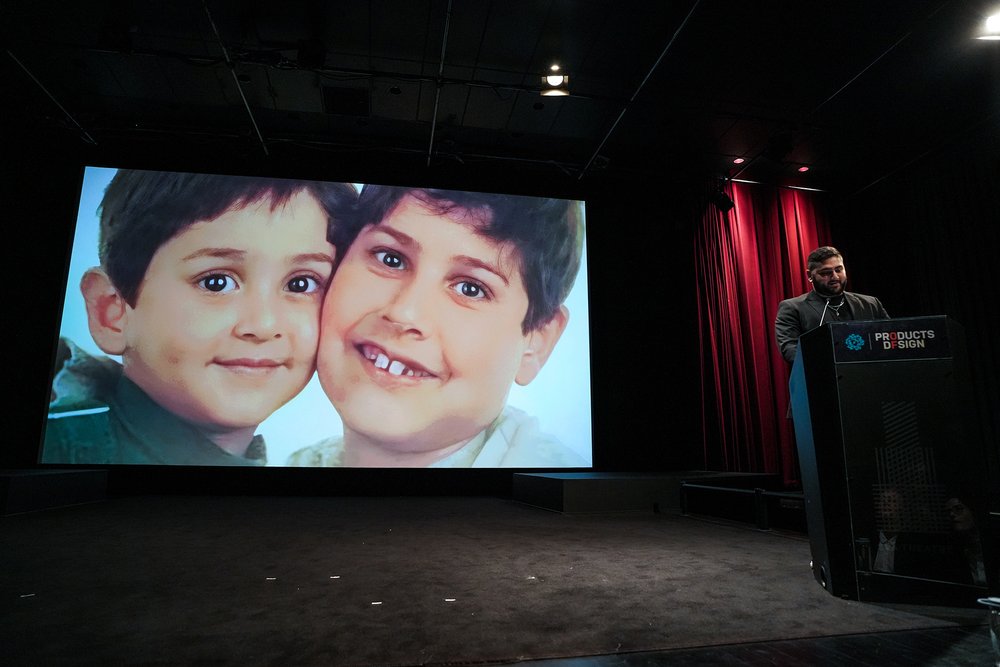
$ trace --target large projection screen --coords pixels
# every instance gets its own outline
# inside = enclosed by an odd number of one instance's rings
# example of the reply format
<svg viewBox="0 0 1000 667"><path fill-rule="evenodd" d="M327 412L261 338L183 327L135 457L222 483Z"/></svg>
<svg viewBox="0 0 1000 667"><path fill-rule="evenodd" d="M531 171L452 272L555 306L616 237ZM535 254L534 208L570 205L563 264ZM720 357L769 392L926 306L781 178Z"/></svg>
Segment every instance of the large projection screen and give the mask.
<svg viewBox="0 0 1000 667"><path fill-rule="evenodd" d="M242 423L240 429L219 428L208 418L186 418L187 403L197 403L204 394L210 402L229 392L227 387L213 385L212 374L192 378L191 397L185 397L183 387L171 394L172 364L185 365L183 346L166 352L156 347L171 337L171 328L191 327L183 322L190 315L175 303L152 317L145 291L155 264L159 271L170 258L169 244L193 227L184 227L157 247L143 280L134 311L125 299L118 305L130 316L145 308L145 325L113 315L109 326L135 330L131 338L118 330L114 331L140 361L128 361L131 376L128 393L108 388L108 378L121 373L122 355L107 353L95 340L80 282L102 264L98 256L101 204L109 184L118 172L116 168L90 167L84 168L77 220L67 274L64 302L59 332L59 350L52 373L53 391L39 453L40 464L260 465L275 466L512 468L545 469L592 467L592 436L588 286L584 224L584 201L568 203L578 220L580 265L572 287L563 303L569 315L561 334L550 346L551 352L527 384L511 383L505 402L499 397L502 414L471 437L456 443L435 443L435 426L415 434L413 448L401 432L393 432L387 456L358 456L348 443L370 443L379 439L345 434L344 423L331 401L330 391L347 398L349 414L363 414L359 421L375 419L377 426L394 423L396 411L390 407L358 408L351 400L357 377L339 386L332 370L329 381L324 384L313 370L301 371L305 388L295 390L253 428ZM446 224L418 227L414 221L405 221L414 237L381 235L382 239L411 241L421 254L419 261L407 257L404 264L390 252L363 253L358 243L381 243L378 233L367 241L363 230L352 246L366 262L375 257L381 263L376 269L393 275L392 270L428 267L447 251L465 258L463 240L454 242L439 235L452 227L461 239L467 239L467 227L442 214ZM437 337L438 354L450 360L448 347L468 368L474 382L476 366L510 365L509 354L484 350L481 365L475 353L485 338L513 345L523 361L522 347L532 355L537 338L525 339L524 345L499 331L507 331L499 320L495 328L470 329L461 336L443 326L449 319L435 324L446 332ZM434 383L445 384L461 373L451 368L448 376L425 376L418 366L415 376L409 368L383 356L377 347L355 345L359 354L367 357L383 378L388 371L410 377L388 379L394 382L422 386L426 410L447 414L450 405L460 403L480 389L440 391L440 400L426 388ZM320 350L318 361L322 369L327 337L336 327L327 324L331 309L331 294L319 295L318 304L327 303L315 321ZM488 305L498 311L525 300L526 280L516 279L504 285L505 296ZM217 277L198 279L198 290L212 289L214 297L228 294L238 281ZM176 407L154 399L143 385L148 382L166 384L168 395L181 394ZM448 287L459 290L462 300L484 297L484 290L457 277ZM356 292L344 292L337 303L351 303L374 293L368 286ZM141 453L130 452L120 441L148 438L148 446ZM129 403L137 388L142 395L144 413L129 415ZM210 456L201 456L193 441L205 440L221 449ZM90 369L95 369L102 392L115 391L113 402L91 387ZM115 309L92 295L91 320L95 309L104 314ZM305 297L299 293L311 283L294 279L286 285L294 287L294 298ZM198 229L223 230L218 218L197 223ZM474 420L465 413L450 419L467 429ZM253 378L265 393L272 392L277 383ZM336 290L349 262L342 263L330 291ZM271 247L277 253L288 237L283 233ZM181 257L185 262L206 252L198 249ZM491 387L481 392L492 401L491 395L506 389ZM66 354L72 354L73 372L65 372ZM248 236L239 232L231 245L240 246ZM141 355L163 356L160 366ZM173 332L173 339L185 341L184 330ZM236 443L242 436L254 438L250 445ZM404 393L410 389L393 386L389 389ZM343 290L349 290L352 283L345 277ZM253 395L237 402L253 404ZM362 190L364 184L352 183L354 191ZM246 375L268 372L252 368ZM206 242L214 247L221 243L216 239ZM169 378L157 374L164 367ZM403 454L394 459L394 447ZM493 257L501 264L498 250ZM172 437L183 442L163 441ZM107 329L102 315L100 327Z"/></svg>

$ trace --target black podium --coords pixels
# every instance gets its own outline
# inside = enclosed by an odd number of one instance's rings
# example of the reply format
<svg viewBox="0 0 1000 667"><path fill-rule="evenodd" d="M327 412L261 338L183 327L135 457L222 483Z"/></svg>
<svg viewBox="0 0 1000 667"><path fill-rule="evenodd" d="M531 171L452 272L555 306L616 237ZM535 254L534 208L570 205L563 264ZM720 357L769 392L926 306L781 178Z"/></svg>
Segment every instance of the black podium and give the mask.
<svg viewBox="0 0 1000 667"><path fill-rule="evenodd" d="M969 412L967 365L962 327L945 316L830 323L802 335L789 383L815 577L833 595L856 600L933 604L975 605L976 598L986 596L989 558L987 539L987 463Z"/></svg>

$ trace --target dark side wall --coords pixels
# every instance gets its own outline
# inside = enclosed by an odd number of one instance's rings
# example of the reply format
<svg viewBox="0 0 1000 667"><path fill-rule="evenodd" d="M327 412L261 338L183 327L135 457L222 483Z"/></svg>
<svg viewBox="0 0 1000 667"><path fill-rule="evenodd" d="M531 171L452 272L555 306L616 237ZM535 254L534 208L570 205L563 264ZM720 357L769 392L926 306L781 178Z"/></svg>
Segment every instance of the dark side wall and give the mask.
<svg viewBox="0 0 1000 667"><path fill-rule="evenodd" d="M994 127L983 126L947 149L930 154L862 190L841 196L834 228L835 243L844 253L853 290L879 296L892 317L947 315L963 327L971 367L973 436L982 443L993 481L1000 479L997 463L1000 446L1000 308L997 297L1000 243L1000 137Z"/></svg>
<svg viewBox="0 0 1000 667"><path fill-rule="evenodd" d="M6 411L9 416L0 455L0 469L34 466L48 391L47 384L62 298L66 256L71 242L83 164L236 173L247 173L503 191L587 199L595 459L595 469L609 471L658 471L697 468L701 460L697 330L691 235L698 205L689 194L701 190L680 180L593 179L580 182L560 172L521 174L505 165L480 167L437 165L428 170L424 163L358 158L317 154L274 153L265 159L252 144L240 155L216 147L142 146L135 150L88 148L70 134L42 139L5 131L3 192L8 280L5 336L8 365ZM418 471L380 477L371 471L266 471L193 470L169 472L172 485L184 480L194 489L227 486L226 475L260 491L329 489L332 479L340 489L399 490L401 481L418 490L477 490L494 483L509 485L509 473L497 479L464 471L415 475ZM156 476L148 470L134 472L138 487Z"/></svg>

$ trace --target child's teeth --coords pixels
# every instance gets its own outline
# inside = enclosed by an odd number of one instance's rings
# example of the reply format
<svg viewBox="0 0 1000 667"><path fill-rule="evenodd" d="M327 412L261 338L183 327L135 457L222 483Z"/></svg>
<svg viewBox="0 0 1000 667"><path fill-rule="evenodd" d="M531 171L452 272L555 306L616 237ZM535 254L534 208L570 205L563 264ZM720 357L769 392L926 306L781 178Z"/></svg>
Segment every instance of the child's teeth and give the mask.
<svg viewBox="0 0 1000 667"><path fill-rule="evenodd" d="M402 362L397 360L392 360L383 352L378 352L374 349L368 348L364 350L364 356L371 360L375 368L386 370L390 374L395 376L420 377L426 376L426 373L419 372L409 368Z"/></svg>

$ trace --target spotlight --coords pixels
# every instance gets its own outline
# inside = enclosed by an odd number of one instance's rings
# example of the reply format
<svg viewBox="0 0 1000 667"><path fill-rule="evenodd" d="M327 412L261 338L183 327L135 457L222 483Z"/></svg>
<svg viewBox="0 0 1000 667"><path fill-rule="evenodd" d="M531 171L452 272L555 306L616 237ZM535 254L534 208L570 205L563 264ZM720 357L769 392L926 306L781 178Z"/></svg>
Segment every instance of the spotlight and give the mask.
<svg viewBox="0 0 1000 667"><path fill-rule="evenodd" d="M569 91L568 87L569 75L562 73L560 65L554 64L550 66L550 73L542 77L543 84L545 86L541 92L541 96L565 96L569 95Z"/></svg>
<svg viewBox="0 0 1000 667"><path fill-rule="evenodd" d="M984 25L983 30L977 39L984 40L1000 40L1000 14L996 14L986 18Z"/></svg>
<svg viewBox="0 0 1000 667"><path fill-rule="evenodd" d="M722 213L727 213L734 208L735 205L733 201L723 190L720 185L718 190L711 196L711 201L718 210Z"/></svg>
<svg viewBox="0 0 1000 667"><path fill-rule="evenodd" d="M809 172L810 168L810 167L804 165L799 167L798 167L797 171L801 173Z"/></svg>

